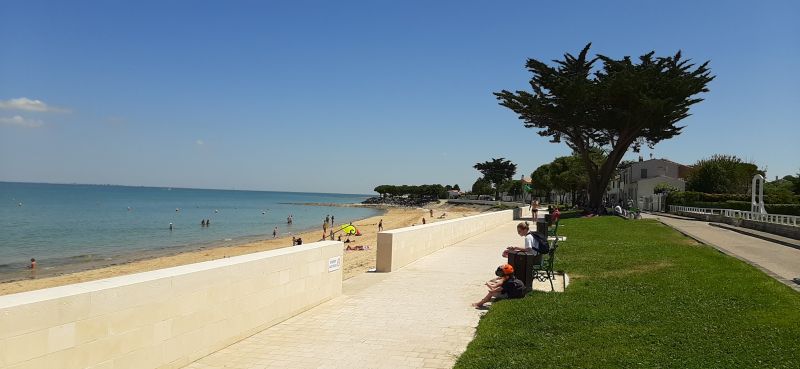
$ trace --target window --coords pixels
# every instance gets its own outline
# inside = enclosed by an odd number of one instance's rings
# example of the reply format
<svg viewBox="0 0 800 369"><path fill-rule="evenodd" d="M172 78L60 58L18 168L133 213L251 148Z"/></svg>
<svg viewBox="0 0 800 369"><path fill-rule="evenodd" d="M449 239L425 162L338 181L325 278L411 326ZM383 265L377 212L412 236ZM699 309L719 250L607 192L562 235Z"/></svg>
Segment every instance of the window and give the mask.
<svg viewBox="0 0 800 369"><path fill-rule="evenodd" d="M642 168L641 171L641 175L639 176L643 179L646 179L647 177L647 170L646 168Z"/></svg>

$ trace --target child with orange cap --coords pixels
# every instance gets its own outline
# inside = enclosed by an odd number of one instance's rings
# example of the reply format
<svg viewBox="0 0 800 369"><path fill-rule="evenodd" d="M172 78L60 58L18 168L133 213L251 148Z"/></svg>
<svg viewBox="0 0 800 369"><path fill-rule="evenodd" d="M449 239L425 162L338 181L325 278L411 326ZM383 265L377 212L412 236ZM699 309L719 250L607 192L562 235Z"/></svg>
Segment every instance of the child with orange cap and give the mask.
<svg viewBox="0 0 800 369"><path fill-rule="evenodd" d="M525 296L525 286L523 282L515 278L513 265L507 264L503 264L496 269L495 274L498 277L489 281L485 284L489 289L489 291L485 297L477 303L473 303L472 305L477 308L481 308L493 298L520 298Z"/></svg>

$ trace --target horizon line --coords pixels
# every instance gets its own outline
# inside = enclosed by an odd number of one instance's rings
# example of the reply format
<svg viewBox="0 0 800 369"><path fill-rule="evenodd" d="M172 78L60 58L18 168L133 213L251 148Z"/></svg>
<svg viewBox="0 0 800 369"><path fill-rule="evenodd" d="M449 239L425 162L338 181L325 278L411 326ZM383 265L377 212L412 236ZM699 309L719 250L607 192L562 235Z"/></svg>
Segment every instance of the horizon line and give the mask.
<svg viewBox="0 0 800 369"><path fill-rule="evenodd" d="M261 192L273 192L296 193L319 194L346 195L368 196L371 197L376 195L369 194L347 193L308 192L300 191L265 190L245 189L213 188L185 187L175 186L163 186L141 185L113 184L82 183L74 182L69 183L59 182L41 182L19 181L0 180L0 183L36 184L51 185L72 185L95 186L121 187L142 188L171 189L202 190L227 191Z"/></svg>

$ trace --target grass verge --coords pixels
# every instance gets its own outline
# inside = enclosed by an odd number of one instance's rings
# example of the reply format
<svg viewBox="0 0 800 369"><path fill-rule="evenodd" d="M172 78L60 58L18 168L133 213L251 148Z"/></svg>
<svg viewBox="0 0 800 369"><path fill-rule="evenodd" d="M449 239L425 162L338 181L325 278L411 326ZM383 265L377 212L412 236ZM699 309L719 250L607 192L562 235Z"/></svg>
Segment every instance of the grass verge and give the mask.
<svg viewBox="0 0 800 369"><path fill-rule="evenodd" d="M565 293L532 293L523 299L497 302L480 321L476 336L456 364L456 368L749 368L800 368L800 294L747 264L694 241L653 220L627 221L617 217L608 217L562 220L559 234L568 237L559 247L555 269L565 269L571 277L571 284Z"/></svg>

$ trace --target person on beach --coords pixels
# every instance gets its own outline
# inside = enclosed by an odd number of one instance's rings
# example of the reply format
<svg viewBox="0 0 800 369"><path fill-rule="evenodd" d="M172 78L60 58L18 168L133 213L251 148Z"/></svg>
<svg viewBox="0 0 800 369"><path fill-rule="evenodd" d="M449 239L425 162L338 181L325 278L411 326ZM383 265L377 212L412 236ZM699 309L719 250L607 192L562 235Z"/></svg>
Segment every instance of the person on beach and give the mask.
<svg viewBox="0 0 800 369"><path fill-rule="evenodd" d="M426 219L424 216L422 219L422 223L423 225L426 224Z"/></svg>
<svg viewBox="0 0 800 369"><path fill-rule="evenodd" d="M434 217L434 213L433 209L430 209L430 217L432 218Z"/></svg>
<svg viewBox="0 0 800 369"><path fill-rule="evenodd" d="M273 235L273 239L276 238L277 238L278 229L277 225L275 228L274 226Z"/></svg>
<svg viewBox="0 0 800 369"><path fill-rule="evenodd" d="M324 222L326 226L327 226L327 225L330 221L330 215L326 215L325 222Z"/></svg>
<svg viewBox="0 0 800 369"><path fill-rule="evenodd" d="M331 220L330 224L332 228L333 226L335 217L334 219L334 215L331 215Z"/></svg>
<svg viewBox="0 0 800 369"><path fill-rule="evenodd" d="M489 290L486 296L478 302L472 304L473 307L478 308L483 308L485 303L489 302L494 298L498 299L509 298L520 298L525 296L525 287L523 282L515 278L514 274L514 268L509 264L503 264L496 269L495 274L497 277L490 280L485 283Z"/></svg>
<svg viewBox="0 0 800 369"><path fill-rule="evenodd" d="M329 238L330 240L334 240L334 231L331 229L329 232Z"/></svg>
<svg viewBox="0 0 800 369"><path fill-rule="evenodd" d="M383 231L383 221L381 218L378 225L378 232Z"/></svg>
<svg viewBox="0 0 800 369"><path fill-rule="evenodd" d="M32 270L36 268L36 262L35 258L31 258L30 263L31 261L29 268L30 269Z"/></svg>
<svg viewBox="0 0 800 369"><path fill-rule="evenodd" d="M295 246L297 244L297 240L295 236L292 236L292 246Z"/></svg>
<svg viewBox="0 0 800 369"><path fill-rule="evenodd" d="M302 245L303 242L301 237L298 237L296 241L297 243L297 245Z"/></svg>
<svg viewBox="0 0 800 369"><path fill-rule="evenodd" d="M324 239L327 232L328 227L328 223L326 219L326 222L323 223L323 239Z"/></svg>

